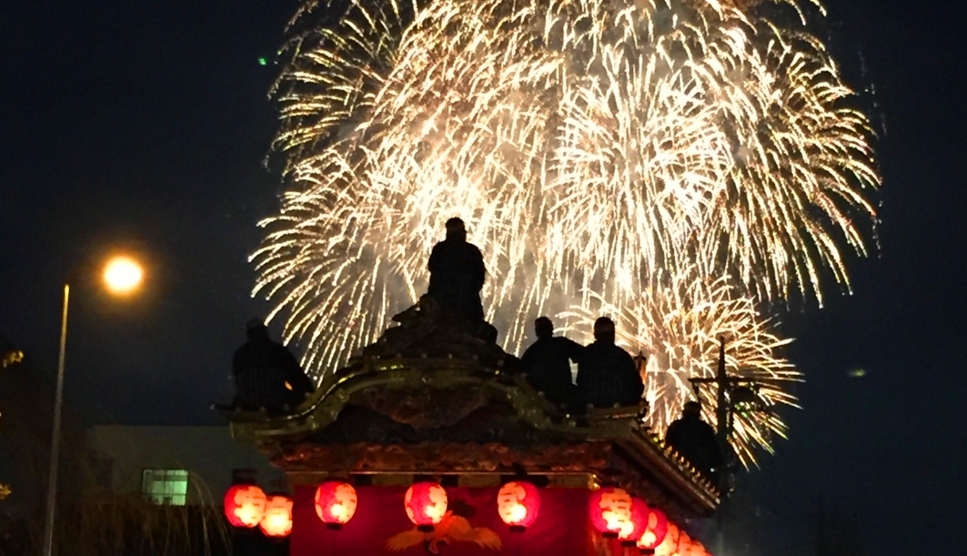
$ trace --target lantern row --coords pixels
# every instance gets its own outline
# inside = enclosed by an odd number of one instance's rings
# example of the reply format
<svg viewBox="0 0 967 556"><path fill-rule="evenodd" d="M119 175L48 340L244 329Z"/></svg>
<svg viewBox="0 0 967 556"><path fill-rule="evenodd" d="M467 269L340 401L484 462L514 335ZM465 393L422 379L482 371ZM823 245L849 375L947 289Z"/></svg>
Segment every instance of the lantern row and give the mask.
<svg viewBox="0 0 967 556"><path fill-rule="evenodd" d="M593 525L606 539L618 539L624 547L637 547L641 553L659 556L709 556L702 544L670 522L661 510L648 506L643 500L615 487L603 487L593 492L589 500L589 515ZM292 531L292 499L282 494L267 495L256 485L233 485L225 494L224 505L226 518L235 527L250 528L259 527L267 537L283 538ZM497 507L499 517L514 532L523 532L536 520L540 507L540 490L528 481L513 481L503 485L498 492ZM404 505L407 516L421 531L431 532L446 514L448 503L446 489L437 482L416 482L405 492ZM326 481L316 489L314 503L317 515L328 529L339 530L352 519L357 509L358 499L354 486L342 481Z"/></svg>
<svg viewBox="0 0 967 556"><path fill-rule="evenodd" d="M266 537L280 539L289 535L292 529L292 515L293 501L290 497L279 493L266 495L261 488L253 484L237 484L230 487L227 491L224 498L224 510L226 518L233 527L254 529L257 525Z"/></svg>
<svg viewBox="0 0 967 556"><path fill-rule="evenodd" d="M632 496L623 489L605 486L591 493L589 501L589 515L593 525L605 538L618 539L624 547L637 547L641 554L653 554L657 556L708 556L707 552L701 543L692 539L671 522L661 510L648 506L644 500Z"/></svg>

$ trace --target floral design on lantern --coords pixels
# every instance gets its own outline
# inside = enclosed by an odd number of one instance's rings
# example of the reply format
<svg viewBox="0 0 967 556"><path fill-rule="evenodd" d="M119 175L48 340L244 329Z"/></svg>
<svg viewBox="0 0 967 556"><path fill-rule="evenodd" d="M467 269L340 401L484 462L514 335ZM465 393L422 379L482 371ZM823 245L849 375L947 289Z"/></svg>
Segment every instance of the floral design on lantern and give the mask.
<svg viewBox="0 0 967 556"><path fill-rule="evenodd" d="M268 496L265 507L265 512L259 524L260 529L267 537L274 538L283 538L291 532L293 526L292 515L293 501L290 497L280 494Z"/></svg>
<svg viewBox="0 0 967 556"><path fill-rule="evenodd" d="M648 554L655 553L656 549L664 540L667 534L669 523L668 525L667 517L662 511L654 508L649 508L648 522L644 531L637 543L637 547L642 550L642 554Z"/></svg>
<svg viewBox="0 0 967 556"><path fill-rule="evenodd" d="M521 532L531 525L537 517L540 506L540 494L537 486L525 481L513 481L502 486L498 493L497 502L498 513L502 521L509 525L512 532Z"/></svg>
<svg viewBox="0 0 967 556"><path fill-rule="evenodd" d="M644 532L648 523L650 510L644 500L637 497L633 497L630 512L630 518L622 524L621 528L618 532L618 538L622 541L622 545L628 547L633 547Z"/></svg>
<svg viewBox="0 0 967 556"><path fill-rule="evenodd" d="M432 482L419 482L412 485L406 492L404 502L408 518L422 531L432 531L434 526L442 520L446 514L448 502L445 489L439 484Z"/></svg>
<svg viewBox="0 0 967 556"><path fill-rule="evenodd" d="M339 481L328 481L321 484L317 489L315 495L315 507L318 517L325 523L327 528L337 530L350 521L354 515L358 504L357 494L353 486L345 482Z"/></svg>
<svg viewBox="0 0 967 556"><path fill-rule="evenodd" d="M232 486L227 490L223 501L225 517L233 527L253 528L259 524L263 517L266 506L266 496L262 489L256 485L246 484L237 484Z"/></svg>
<svg viewBox="0 0 967 556"><path fill-rule="evenodd" d="M628 527L631 519L632 496L622 489L614 487L603 487L591 493L589 504L589 515L595 528L605 536L613 538L618 536L622 530Z"/></svg>

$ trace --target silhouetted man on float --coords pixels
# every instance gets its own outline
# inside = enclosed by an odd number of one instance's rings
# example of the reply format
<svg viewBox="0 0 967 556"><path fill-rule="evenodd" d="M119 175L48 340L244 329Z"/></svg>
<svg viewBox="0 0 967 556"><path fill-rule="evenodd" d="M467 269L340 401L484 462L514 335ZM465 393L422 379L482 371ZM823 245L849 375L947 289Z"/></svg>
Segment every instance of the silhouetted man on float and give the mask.
<svg viewBox="0 0 967 556"><path fill-rule="evenodd" d="M439 303L442 307L459 316L476 326L483 322L484 316L480 295L485 279L486 271L481 252L476 246L467 242L464 222L458 218L451 218L446 223L446 239L438 243L433 247L428 264L430 279L427 293Z"/></svg>
<svg viewBox="0 0 967 556"><path fill-rule="evenodd" d="M615 323L607 317L601 317L594 322L594 332L595 342L585 347L580 358L577 379L577 385L586 403L599 407L610 407L614 405L627 406L636 405L640 403L644 388L643 382L633 358L624 350L615 344Z"/></svg>
<svg viewBox="0 0 967 556"><path fill-rule="evenodd" d="M695 401L690 401L684 405L681 418L671 423L666 431L665 444L671 447L714 483L717 475L712 471L721 466L724 460L713 428L701 419L701 405Z"/></svg>
<svg viewBox="0 0 967 556"><path fill-rule="evenodd" d="M251 319L246 326L246 334L248 339L235 353L233 360L233 370L236 387L236 396L233 405L246 410L258 410L263 407L271 413L278 413L297 406L315 389L308 376L303 372L296 359L286 347L272 340L269 336L267 328L259 319Z"/></svg>
<svg viewBox="0 0 967 556"><path fill-rule="evenodd" d="M537 339L524 353L521 358L521 366L527 374L527 378L536 389L544 393L547 399L557 404L563 404L571 408L580 408L578 392L572 380L570 361L579 362L584 347L577 343L563 336L553 337L554 326L548 317L542 316L535 320L534 326Z"/></svg>

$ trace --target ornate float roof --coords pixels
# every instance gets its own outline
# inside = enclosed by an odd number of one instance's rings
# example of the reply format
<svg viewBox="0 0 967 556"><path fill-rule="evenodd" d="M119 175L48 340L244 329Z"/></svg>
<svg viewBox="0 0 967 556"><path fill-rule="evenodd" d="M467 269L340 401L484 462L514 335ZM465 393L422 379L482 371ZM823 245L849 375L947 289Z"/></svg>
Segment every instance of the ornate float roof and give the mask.
<svg viewBox="0 0 967 556"><path fill-rule="evenodd" d="M391 328L349 365L325 379L315 393L291 414L276 416L243 412L232 414L232 432L237 440L251 442L273 457L273 462L286 471L294 482L317 482L325 476L354 477L390 484L394 479L411 480L414 475L431 475L469 486L498 484L501 476L525 473L545 477L550 484L591 487L596 483L614 483L664 506L671 517L685 518L711 514L720 502L717 490L677 455L665 448L642 421L643 408L590 409L585 415L567 414L535 390L520 371L518 360L461 323L441 316L423 299L421 304L393 318L401 325Z"/></svg>

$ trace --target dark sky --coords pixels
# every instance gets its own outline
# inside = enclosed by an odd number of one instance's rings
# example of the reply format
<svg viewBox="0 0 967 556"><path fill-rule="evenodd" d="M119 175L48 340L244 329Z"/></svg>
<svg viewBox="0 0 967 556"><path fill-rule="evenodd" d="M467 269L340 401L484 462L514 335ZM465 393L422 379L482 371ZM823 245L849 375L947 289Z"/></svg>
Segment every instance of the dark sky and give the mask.
<svg viewBox="0 0 967 556"><path fill-rule="evenodd" d="M254 223L277 208L278 178L261 165L276 123L267 92L278 67L258 65L279 46L285 21L297 5L293 1L205 2L143 0L138 2L9 0L0 6L0 335L19 343L51 376L55 367L61 288L65 275L85 276L91 262L116 246L138 253L150 262L146 294L125 303L107 300L94 285L76 281L68 349L67 400L97 421L132 423L214 423L208 403L229 396L229 359L241 338L244 320L265 309L248 295L254 276L245 259L261 237ZM823 29L854 88L875 87L878 152L884 177L878 250L871 259L853 261L854 296L831 295L826 307L783 314L783 332L798 338L788 352L809 378L798 390L805 411L786 413L792 438L745 480L747 491L774 519L807 523L823 499L827 508L856 517L865 554L965 553L954 532L967 516L967 430L963 400L967 389L965 293L967 74L964 7L952 1L831 0ZM813 542L802 537L771 553L800 554L792 548ZM848 370L865 368L864 378L850 378Z"/></svg>

